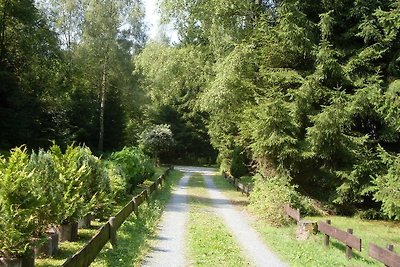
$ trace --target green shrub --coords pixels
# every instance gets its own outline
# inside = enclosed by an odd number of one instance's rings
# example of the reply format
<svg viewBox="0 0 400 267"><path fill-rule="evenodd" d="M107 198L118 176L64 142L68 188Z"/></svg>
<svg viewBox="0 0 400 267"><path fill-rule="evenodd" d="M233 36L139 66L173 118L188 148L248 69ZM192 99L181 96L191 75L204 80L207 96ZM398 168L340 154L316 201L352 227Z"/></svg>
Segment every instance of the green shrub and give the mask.
<svg viewBox="0 0 400 267"><path fill-rule="evenodd" d="M124 198L128 192L127 191L128 188L127 181L124 174L121 169L118 165L111 161L107 161L107 169L108 175L110 182L110 197L111 199L116 201L124 199Z"/></svg>
<svg viewBox="0 0 400 267"><path fill-rule="evenodd" d="M85 191L83 196L85 201L89 206L89 213L96 214L106 213L109 208L109 195L111 191L110 182L106 168L104 164L101 159L93 155L88 147L80 147L82 155L80 159L80 166L88 166L89 170L83 178Z"/></svg>
<svg viewBox="0 0 400 267"><path fill-rule="evenodd" d="M146 130L141 134L139 142L140 144L140 148L148 153L153 156L158 166L158 158L160 154L167 151L175 144L175 140L174 140L172 131L170 129L170 125L162 124L160 125L155 125L150 128Z"/></svg>
<svg viewBox="0 0 400 267"><path fill-rule="evenodd" d="M50 225L75 222L89 212L104 212L108 206L108 196L110 192L110 184L108 175L100 159L92 155L90 148L82 147L68 146L64 154L58 146L53 145L49 151L40 150L33 153L29 156L25 148L16 148L12 150L8 161L0 156L0 231L2 235L0 242L0 256L23 255L31 245L32 237L40 237Z"/></svg>
<svg viewBox="0 0 400 267"><path fill-rule="evenodd" d="M110 160L114 162L120 170L119 170L121 174L125 177L127 188L127 192L131 192L136 185L143 182L145 179L153 176L155 171L153 164L150 158L143 153L140 149L133 147L125 147L122 151L116 152L111 155Z"/></svg>
<svg viewBox="0 0 400 267"><path fill-rule="evenodd" d="M388 153L381 147L379 147L380 156L382 160L387 166L387 172L383 174L376 177L373 181L374 185L371 190L375 192L374 195L374 200L382 202L382 210L385 215L396 220L400 220L400 155L392 155Z"/></svg>
<svg viewBox="0 0 400 267"><path fill-rule="evenodd" d="M255 178L255 185L254 190L250 196L251 207L261 218L266 220L275 226L282 226L290 223L290 219L286 215L283 209L285 204L289 204L295 208L299 208L301 202L300 197L293 185L290 185L288 177L284 175L271 177L265 179L258 175Z"/></svg>
<svg viewBox="0 0 400 267"><path fill-rule="evenodd" d="M43 226L46 222L40 216L40 211L47 206L45 203L47 199L39 189L36 179L33 179L35 173L28 167L29 157L25 147L12 149L10 156L7 161L0 157L0 231L1 235L0 242L0 255L5 256L16 256L23 255L31 246L31 236L38 236Z"/></svg>
<svg viewBox="0 0 400 267"><path fill-rule="evenodd" d="M52 224L55 224L60 216L61 210L61 205L63 198L63 188L59 181L59 174L56 170L56 166L52 155L49 151L39 150L37 153L33 151L28 164L28 168L32 174L32 178L31 178L40 194L40 197L44 204L42 208L37 211L39 216L43 222L43 227L45 228Z"/></svg>
<svg viewBox="0 0 400 267"><path fill-rule="evenodd" d="M70 145L63 154L61 150L57 145L53 145L50 150L53 157L58 175L58 181L63 189L63 193L60 210L60 215L58 219L58 223L66 223L75 222L90 212L101 212L107 207L108 199L108 194L110 191L110 186L108 176L100 159L92 155L90 148Z"/></svg>

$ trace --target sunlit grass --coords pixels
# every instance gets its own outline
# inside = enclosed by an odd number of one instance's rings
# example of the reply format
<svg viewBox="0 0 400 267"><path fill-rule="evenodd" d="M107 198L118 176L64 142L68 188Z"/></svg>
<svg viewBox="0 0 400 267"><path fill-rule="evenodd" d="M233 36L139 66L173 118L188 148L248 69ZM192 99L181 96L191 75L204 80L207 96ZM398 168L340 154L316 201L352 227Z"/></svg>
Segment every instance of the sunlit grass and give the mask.
<svg viewBox="0 0 400 267"><path fill-rule="evenodd" d="M286 227L278 228L272 226L266 222L261 220L256 221L254 225L263 238L266 244L284 260L291 266L297 266L301 267L308 266L312 267L323 266L383 266L382 264L373 259L368 256L368 244L371 242L384 247L390 243L397 247L397 253L400 253L400 224L396 223L377 221L367 221L356 218L342 217L309 217L304 219L312 221L324 221L331 218L332 225L344 230L348 228L352 228L355 235L362 239L362 253L353 250L353 258L349 261L345 255L345 246L331 237L331 244L329 248L325 248L323 244L324 235L320 233L312 236L306 241L300 241L296 240L296 225L294 224ZM232 202L249 211L248 207L248 200L242 200L246 197L239 192L221 176L214 177L215 185L231 198Z"/></svg>
<svg viewBox="0 0 400 267"><path fill-rule="evenodd" d="M207 192L205 188L203 176L195 175L190 179L188 191L189 201L188 243L189 251L192 266L246 266L250 265L248 261L242 253L235 239L224 224L222 220L213 212L211 200L207 198Z"/></svg>

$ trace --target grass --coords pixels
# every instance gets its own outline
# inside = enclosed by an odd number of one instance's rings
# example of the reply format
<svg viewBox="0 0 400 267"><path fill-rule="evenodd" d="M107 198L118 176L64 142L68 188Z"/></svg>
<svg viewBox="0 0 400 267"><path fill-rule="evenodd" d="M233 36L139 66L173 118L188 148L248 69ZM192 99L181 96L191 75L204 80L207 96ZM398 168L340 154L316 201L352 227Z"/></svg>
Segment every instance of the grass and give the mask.
<svg viewBox="0 0 400 267"><path fill-rule="evenodd" d="M398 253L400 253L400 224L380 221L369 221L356 218L342 217L308 217L304 219L312 221L324 221L331 218L332 225L343 230L348 228L352 228L355 235L362 239L362 253L353 250L353 259L347 260L345 256L345 246L341 243L332 238L329 249L323 246L323 240L324 236L320 233L312 236L306 241L300 241L296 240L296 224L285 227L277 228L272 226L266 222L261 220L256 221L254 225L263 238L267 245L291 266L308 266L312 267L323 266L383 266L382 264L373 259L368 256L368 243L374 243L384 247L389 243L393 244ZM223 178L218 176L215 179L216 186L232 199L233 203L249 211L248 206L248 200L243 200L244 196L239 192Z"/></svg>
<svg viewBox="0 0 400 267"><path fill-rule="evenodd" d="M240 182L245 185L247 185L251 187L254 185L254 180L252 176L243 176L241 177L240 178Z"/></svg>
<svg viewBox="0 0 400 267"><path fill-rule="evenodd" d="M128 219L118 231L118 241L122 246L112 251L109 242L103 249L99 257L91 266L132 266L132 264L128 265L122 265L118 262L121 257L117 256L124 253L127 257L131 257L130 262L138 262L140 257L148 248L145 244L144 240L151 234L162 212L162 209L168 200L172 186L179 180L182 175L177 171L172 171L168 177L166 185L163 185L162 189L153 193L152 200L149 204L141 204L140 209L141 215L139 219L135 219L135 215L131 215ZM92 222L93 226L89 229L79 229L78 241L74 242L63 242L59 244L60 250L53 258L35 259L35 266L46 267L60 266L72 255L83 247L106 221L102 220L97 220ZM128 195L126 198L118 202L113 208L112 214L115 214L124 207L127 202L133 197ZM147 179L141 186L136 188L133 193L137 194L149 186L153 181ZM126 247L135 247L135 253L125 253L123 250L124 245ZM161 174L167 168L159 168L155 171ZM132 245L126 246L125 242L132 242Z"/></svg>
<svg viewBox="0 0 400 267"><path fill-rule="evenodd" d="M78 238L77 242L63 242L59 244L59 249L58 254L51 258L45 258L35 259L35 266L47 267L60 266L66 261L66 259L72 255L84 246L91 238L97 231L97 229L104 223L97 221L93 221L90 229L79 229Z"/></svg>
<svg viewBox="0 0 400 267"><path fill-rule="evenodd" d="M195 174L190 178L188 191L189 195L188 245L189 247L189 253L191 261L191 266L249 266L250 264L244 256L234 238L228 230L221 219L213 212L211 200L205 197L207 194L204 183L204 179L201 175Z"/></svg>
<svg viewBox="0 0 400 267"><path fill-rule="evenodd" d="M172 171L169 176L166 183L160 191L156 191L152 196L152 200L148 204L146 203L140 206L139 214L139 218L137 218L132 214L117 232L117 247L113 249L109 243L105 246L91 266L99 267L106 266L115 266L119 267L128 266L139 266L147 252L149 252L151 240L155 238L158 222L161 216L163 210L170 198L172 188L183 175L177 171Z"/></svg>

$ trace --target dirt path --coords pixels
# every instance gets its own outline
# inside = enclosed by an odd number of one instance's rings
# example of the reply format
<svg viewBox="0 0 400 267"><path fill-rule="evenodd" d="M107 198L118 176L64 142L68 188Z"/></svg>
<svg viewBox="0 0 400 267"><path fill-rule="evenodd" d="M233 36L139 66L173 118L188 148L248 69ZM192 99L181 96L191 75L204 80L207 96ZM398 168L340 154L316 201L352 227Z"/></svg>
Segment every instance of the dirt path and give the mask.
<svg viewBox="0 0 400 267"><path fill-rule="evenodd" d="M237 210L230 202L228 198L221 193L216 187L211 177L206 174L204 177L208 190L209 195L213 202L217 213L223 218L225 223L229 228L238 241L240 245L251 261L257 266L279 267L288 266L280 260L275 254L268 249L261 239L259 235L252 227L249 219L249 215L242 211Z"/></svg>
<svg viewBox="0 0 400 267"><path fill-rule="evenodd" d="M186 223L188 211L186 188L191 175L190 173L185 173L178 185L176 190L172 194L171 201L167 206L162 218L159 226L160 230L157 237L157 241L154 247L151 248L151 252L145 259L142 266L154 267L163 266L186 266L185 247Z"/></svg>
<svg viewBox="0 0 400 267"><path fill-rule="evenodd" d="M229 199L225 196L215 187L212 176L216 174L215 169L208 168L175 166L175 168L183 172L184 176L181 180L168 205L162 219L160 226L160 230L156 246L152 248L152 252L146 257L143 266L187 266L189 261L185 258L186 252L186 246L185 239L188 210L186 186L192 174L197 172L203 174L209 195L209 197L213 201L215 211L224 221L238 242L245 253L255 266L283 267L287 265L280 261L265 245L261 240L257 232L253 229L246 213L239 211L230 203Z"/></svg>

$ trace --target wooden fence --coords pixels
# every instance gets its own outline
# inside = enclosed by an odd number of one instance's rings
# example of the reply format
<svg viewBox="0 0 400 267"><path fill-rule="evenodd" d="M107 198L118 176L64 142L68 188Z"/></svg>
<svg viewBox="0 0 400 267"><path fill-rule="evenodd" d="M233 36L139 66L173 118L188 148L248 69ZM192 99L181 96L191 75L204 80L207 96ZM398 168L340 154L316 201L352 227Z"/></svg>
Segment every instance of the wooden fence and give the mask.
<svg viewBox="0 0 400 267"><path fill-rule="evenodd" d="M318 222L318 231L319 231L325 234L324 241L324 246L329 246L330 236L342 242L346 245L346 256L351 259L352 256L352 250L353 248L361 252L362 246L362 240L358 237L353 235L352 229L347 229L347 232L331 226L331 221L327 220L326 222ZM387 248L382 248L374 244L369 244L369 251L368 255L378 261L390 267L400 267L400 255L393 252L393 246L388 244ZM301 217L299 209L294 209L288 204L284 206L284 210L287 215L297 221L299 226L299 224Z"/></svg>
<svg viewBox="0 0 400 267"><path fill-rule="evenodd" d="M299 209L295 209L291 208L289 204L285 204L287 205L284 205L284 210L288 216L292 218L298 222L301 220L300 210Z"/></svg>
<svg viewBox="0 0 400 267"><path fill-rule="evenodd" d="M400 255L395 254L393 251L393 246L391 245L387 245L389 246L385 249L378 246L374 244L369 244L369 256L385 264L385 266L394 267L400 267Z"/></svg>
<svg viewBox="0 0 400 267"><path fill-rule="evenodd" d="M116 232L126 219L134 212L136 216L139 216L139 211L138 207L149 198L149 195L156 190L157 190L158 186L165 182L165 177L168 175L171 168L169 168L155 182L151 184L149 188L144 190L136 196L119 211L115 216L110 218L108 222L104 224L84 247L76 253L66 260L66 262L61 266L66 267L85 267L90 265L95 259L101 250L109 240L114 247L116 243Z"/></svg>
<svg viewBox="0 0 400 267"><path fill-rule="evenodd" d="M249 196L251 191L252 191L252 188L247 185L245 185L239 182L240 180L237 178L233 177L225 172L223 172L223 175L226 180L234 186L237 190L242 192L242 194L247 194L245 195Z"/></svg>
<svg viewBox="0 0 400 267"><path fill-rule="evenodd" d="M326 235L325 236L324 242L325 246L329 246L329 241L330 237L332 237L342 242L346 245L346 256L350 259L352 256L352 250L353 248L359 251L361 251L361 239L354 235L353 234L353 230L351 229L347 229L347 232L334 227L330 225L332 221L328 220L325 222L318 222L318 230Z"/></svg>

